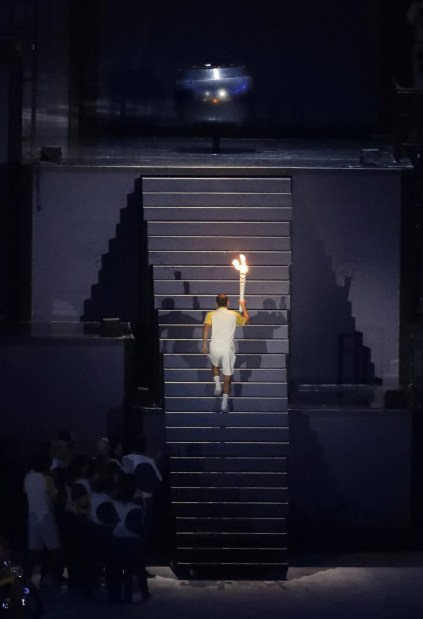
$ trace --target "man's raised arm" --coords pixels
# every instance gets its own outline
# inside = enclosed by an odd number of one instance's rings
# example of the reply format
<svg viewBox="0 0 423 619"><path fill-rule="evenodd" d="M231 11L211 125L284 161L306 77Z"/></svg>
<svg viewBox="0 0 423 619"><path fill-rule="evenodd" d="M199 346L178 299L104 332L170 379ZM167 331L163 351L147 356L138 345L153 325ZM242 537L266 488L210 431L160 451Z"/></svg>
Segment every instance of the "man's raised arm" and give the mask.
<svg viewBox="0 0 423 619"><path fill-rule="evenodd" d="M239 304L241 307L243 316L246 320L245 325L249 324L250 319L248 311L246 307L246 303L245 300L239 300Z"/></svg>

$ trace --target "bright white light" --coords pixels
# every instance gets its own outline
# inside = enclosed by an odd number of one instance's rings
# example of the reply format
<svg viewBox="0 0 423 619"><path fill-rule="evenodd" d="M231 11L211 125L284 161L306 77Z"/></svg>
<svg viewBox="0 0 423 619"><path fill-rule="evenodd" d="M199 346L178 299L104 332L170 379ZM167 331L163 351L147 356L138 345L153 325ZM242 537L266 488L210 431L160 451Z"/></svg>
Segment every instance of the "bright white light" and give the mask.
<svg viewBox="0 0 423 619"><path fill-rule="evenodd" d="M234 259L232 263L236 270L240 271L240 274L244 273L244 274L248 272L248 267L246 263L246 259L245 255L241 254L240 255L240 262L236 259Z"/></svg>
<svg viewBox="0 0 423 619"><path fill-rule="evenodd" d="M217 93L218 97L221 99L227 99L228 95L228 93L226 89L219 89Z"/></svg>
<svg viewBox="0 0 423 619"><path fill-rule="evenodd" d="M238 270L240 274L240 293L239 297L243 302L244 298L246 278L246 275L248 271L248 267L246 263L246 257L242 254L239 255L240 260L234 259L232 263L236 270ZM239 311L241 312L244 310L240 304Z"/></svg>

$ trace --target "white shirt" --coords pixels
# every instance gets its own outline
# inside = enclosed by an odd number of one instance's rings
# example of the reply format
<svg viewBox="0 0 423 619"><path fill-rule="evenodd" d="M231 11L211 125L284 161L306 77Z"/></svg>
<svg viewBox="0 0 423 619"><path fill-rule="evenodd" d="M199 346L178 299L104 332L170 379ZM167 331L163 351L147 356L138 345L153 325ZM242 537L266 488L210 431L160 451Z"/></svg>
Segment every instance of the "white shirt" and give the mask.
<svg viewBox="0 0 423 619"><path fill-rule="evenodd" d="M234 348L234 341L236 326L244 326L247 320L237 312L230 310L226 307L219 307L218 309L207 313L204 323L212 327L211 340L211 345L221 348Z"/></svg>
<svg viewBox="0 0 423 619"><path fill-rule="evenodd" d="M122 463L125 469L128 474L134 474L136 467L140 464L147 464L151 466L160 482L162 481L162 476L153 458L140 454L132 453L127 455L122 458ZM152 498L152 493L143 491L136 489L134 497Z"/></svg>
<svg viewBox="0 0 423 619"><path fill-rule="evenodd" d="M52 498L57 492L53 480L49 476L42 473L32 470L25 476L24 483L24 491L27 496L29 512L30 514L40 521L48 514L53 512Z"/></svg>
<svg viewBox="0 0 423 619"><path fill-rule="evenodd" d="M119 519L113 530L113 536L121 538L133 538L138 539L142 530L143 518L143 512L141 507L135 503L129 502L125 503L120 501L114 501L113 504ZM139 520L139 532L134 532L128 528L126 520L131 511Z"/></svg>
<svg viewBox="0 0 423 619"><path fill-rule="evenodd" d="M152 466L159 480L162 481L162 477L160 472L154 460L146 455L132 453L127 455L122 458L122 463L125 470L129 474L133 474L137 465L143 463L149 464L151 466Z"/></svg>

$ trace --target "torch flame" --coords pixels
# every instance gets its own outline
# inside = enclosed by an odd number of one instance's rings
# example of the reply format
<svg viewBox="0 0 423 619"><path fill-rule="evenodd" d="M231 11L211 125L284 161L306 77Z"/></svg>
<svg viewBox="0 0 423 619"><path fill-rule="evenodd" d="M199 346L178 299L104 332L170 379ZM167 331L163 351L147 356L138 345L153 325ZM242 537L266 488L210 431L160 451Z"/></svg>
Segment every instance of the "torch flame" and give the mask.
<svg viewBox="0 0 423 619"><path fill-rule="evenodd" d="M246 263L246 259L245 255L241 254L240 255L240 261L236 259L233 260L232 263L236 270L240 271L240 273L244 273L244 274L248 272L248 267Z"/></svg>

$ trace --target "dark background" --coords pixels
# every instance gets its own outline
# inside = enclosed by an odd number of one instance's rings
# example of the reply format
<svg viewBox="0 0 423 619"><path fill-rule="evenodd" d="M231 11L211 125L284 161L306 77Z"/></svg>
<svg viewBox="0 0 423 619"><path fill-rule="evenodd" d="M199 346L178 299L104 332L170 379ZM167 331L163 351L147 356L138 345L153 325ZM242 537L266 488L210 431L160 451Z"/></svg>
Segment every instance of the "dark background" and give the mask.
<svg viewBox="0 0 423 619"><path fill-rule="evenodd" d="M255 116L243 133L260 137L293 135L338 134L343 136L387 131L389 125L393 79L402 86L411 85L410 53L412 32L404 17L410 0L332 0L295 2L291 0L79 0L3 0L0 7L0 35L17 39L23 51L25 68L24 104L29 132L29 118L35 105L38 115L67 116L71 132L82 134L148 134L167 135L185 131L179 125L173 102L174 83L180 67L204 63L245 63L254 79L256 102Z"/></svg>
<svg viewBox="0 0 423 619"><path fill-rule="evenodd" d="M294 2L290 0L219 0L212 2L193 0L148 0L144 2L106 0L78 5L73 17L73 24L83 24L84 73L79 82L85 131L93 130L95 126L137 125L145 130L154 126L157 130L179 126L173 104L173 88L179 67L205 63L244 63L255 80L256 112L246 131L261 134L287 132L292 133L366 131L382 128L387 120L392 77L404 84L409 82L408 52L410 32L404 17L409 2L382 2L374 0L335 0ZM119 103L126 98L127 118L119 117Z"/></svg>

